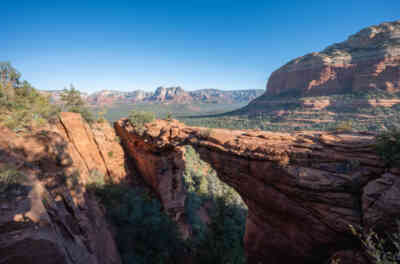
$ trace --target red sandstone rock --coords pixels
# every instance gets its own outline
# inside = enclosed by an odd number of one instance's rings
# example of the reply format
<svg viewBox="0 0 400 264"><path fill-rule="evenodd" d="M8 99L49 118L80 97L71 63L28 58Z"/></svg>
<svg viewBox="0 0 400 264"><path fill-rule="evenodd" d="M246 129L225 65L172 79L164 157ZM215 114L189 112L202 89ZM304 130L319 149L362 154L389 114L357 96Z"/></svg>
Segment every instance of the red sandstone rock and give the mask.
<svg viewBox="0 0 400 264"><path fill-rule="evenodd" d="M371 89L380 89L389 92L393 92L400 91L400 21L396 21L389 23L384 23L379 25L366 28L356 34L349 37L346 41L332 45L321 52L315 52L295 59L273 72L268 81L266 95L275 95L289 92L294 93L312 95L326 95L340 92L359 91L365 91Z"/></svg>
<svg viewBox="0 0 400 264"><path fill-rule="evenodd" d="M116 130L130 154L140 166L143 175L152 186L164 185L164 189L170 191L168 203L174 204L174 190L179 190L173 179L179 176L182 162L180 151L181 146L189 144L196 148L203 160L208 162L217 172L220 179L235 188L249 207L244 241L249 263L320 263L327 260L338 251L357 249L358 241L350 232L349 225L357 226L377 220L381 222L389 222L400 216L400 211L396 201L398 196L397 181L389 181L382 162L374 153L372 148L373 136L364 134L331 134L327 132L302 132L292 134L252 131L236 131L190 127L176 121L158 121L146 125L146 130L143 135L138 135L127 120L120 120L115 124ZM371 206L370 201L379 197L376 205Z"/></svg>
<svg viewBox="0 0 400 264"><path fill-rule="evenodd" d="M86 192L84 184L90 182L90 171L94 169L104 172L106 176L116 177L116 182L124 178L124 166L119 163L110 162L102 157L102 152L112 149L122 151L121 147L116 141L110 142L104 139L116 137L110 126L102 132L96 131L95 134L102 134L103 138L94 138L94 133L77 113L62 113L60 119L55 124L46 126L24 134L17 134L4 127L0 127L0 167L3 171L6 166L15 168L26 176L25 180L19 182L18 187L12 187L0 193L0 264L56 263L77 264L117 264L121 263L118 251L109 227L105 220L104 213L93 195ZM116 171L115 175L107 171L111 169ZM100 149L99 144L104 145Z"/></svg>

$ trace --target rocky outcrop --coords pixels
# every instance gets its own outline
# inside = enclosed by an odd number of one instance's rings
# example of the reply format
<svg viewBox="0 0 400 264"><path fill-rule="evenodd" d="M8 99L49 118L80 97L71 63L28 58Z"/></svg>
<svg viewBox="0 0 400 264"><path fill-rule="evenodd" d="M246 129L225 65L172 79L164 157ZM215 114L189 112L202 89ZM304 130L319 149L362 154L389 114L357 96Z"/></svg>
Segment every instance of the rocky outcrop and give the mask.
<svg viewBox="0 0 400 264"><path fill-rule="evenodd" d="M192 100L191 96L180 87L176 87L171 87L167 88L163 87L158 87L154 93L149 99L148 97L148 101L157 102L161 102L188 103L192 101Z"/></svg>
<svg viewBox="0 0 400 264"><path fill-rule="evenodd" d="M266 96L285 94L310 95L325 95L337 93L357 91L365 91L373 89L378 89L390 92L396 92L400 91L400 20L388 23L383 23L376 26L370 26L351 36L345 41L328 47L320 52L316 52L294 59L271 74L267 86Z"/></svg>
<svg viewBox="0 0 400 264"><path fill-rule="evenodd" d="M100 181L119 182L126 179L129 172L125 169L123 149L115 139L116 135L108 124L98 124L91 128L85 123L79 114L69 113L62 113L59 119L53 123L30 131L17 133L0 126L0 172L1 176L0 183L0 263L15 264L20 263L117 264L121 262L111 230L105 220L104 213L94 196L86 190L86 185Z"/></svg>
<svg viewBox="0 0 400 264"><path fill-rule="evenodd" d="M151 146L145 141L141 141L139 136L136 140L132 140L135 136L132 132L133 127L124 127L116 125L116 132L121 139L124 145L126 150L135 162L135 166L146 182L157 194L161 201L164 210L168 215L172 219L177 223L183 238L187 239L190 235L190 227L187 222L185 214L185 201L187 196L187 192L182 181L182 178L185 168L184 148L175 148L165 152L161 155L156 151L154 152Z"/></svg>
<svg viewBox="0 0 400 264"><path fill-rule="evenodd" d="M143 175L149 183L156 187L163 181L168 183L160 195L169 195L169 203L173 204L175 196L178 204L170 208L178 208L182 206L179 199L180 181L177 177L182 169L182 162L180 148L185 145L192 145L199 153L201 158L212 166L217 172L220 179L236 189L248 206L248 215L244 240L249 263L321 263L333 256L343 256L347 259L364 259L356 253L359 246L358 240L350 233L349 225L371 227L385 226L400 215L398 204L399 191L397 181L400 172L393 170L387 170L371 148L375 137L368 134L333 134L326 132L302 132L290 134L254 131L236 131L190 127L176 121L159 121L147 124L145 132L139 135L127 120L121 120L114 124L117 131L129 153L141 169Z"/></svg>

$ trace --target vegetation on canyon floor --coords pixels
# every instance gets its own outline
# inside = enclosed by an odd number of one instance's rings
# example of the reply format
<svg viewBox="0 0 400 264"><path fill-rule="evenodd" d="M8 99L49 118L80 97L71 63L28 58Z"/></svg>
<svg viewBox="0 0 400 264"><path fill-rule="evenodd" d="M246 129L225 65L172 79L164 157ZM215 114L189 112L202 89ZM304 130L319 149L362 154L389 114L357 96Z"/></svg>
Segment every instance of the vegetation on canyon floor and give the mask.
<svg viewBox="0 0 400 264"><path fill-rule="evenodd" d="M4 192L11 188L19 185L25 181L27 180L27 179L26 175L22 173L16 168L12 166L6 166L1 168L0 169L0 192Z"/></svg>
<svg viewBox="0 0 400 264"><path fill-rule="evenodd" d="M262 98L269 103L263 105L261 109L251 104L247 106L243 104L219 105L209 104L178 105L172 104L141 104L113 106L109 108L105 118L111 121L127 116L131 110L153 112L157 118L166 118L168 114L173 118L181 121L188 125L215 128L238 129L258 129L268 131L287 132L305 130L334 131L346 125L346 130L357 131L383 131L392 127L394 123L400 123L400 103L389 106L371 106L367 104L353 105L354 100L371 100L400 99L400 94L393 94L378 90L372 90L367 92L361 92L337 94L326 96L300 96L293 93L289 93L276 96L270 96ZM340 104L332 104L322 109L316 109L304 106L304 101L321 101L328 100L335 102L340 102ZM100 110L93 109L95 113Z"/></svg>
<svg viewBox="0 0 400 264"><path fill-rule="evenodd" d="M373 230L361 230L363 229L359 230L352 226L350 227L353 234L359 238L366 253L372 261L376 264L397 264L400 260L400 222L397 222L397 225L393 233L388 233L381 235Z"/></svg>
<svg viewBox="0 0 400 264"><path fill-rule="evenodd" d="M152 192L144 188L138 187L134 188L124 185L96 185L93 189L100 201L106 207L107 217L114 228L115 226L116 236L116 242L124 264L167 263L171 262L175 264L186 248L184 242L180 237L177 226L162 210L162 205Z"/></svg>
<svg viewBox="0 0 400 264"><path fill-rule="evenodd" d="M376 149L378 153L381 157L387 167L400 167L400 128L394 128L377 136L377 140Z"/></svg>
<svg viewBox="0 0 400 264"><path fill-rule="evenodd" d="M186 146L185 155L185 171L182 179L188 192L188 196L185 202L185 210L189 218L190 223L193 227L193 238L190 243L195 250L197 263L229 263L236 264L245 263L245 258L243 244L243 239L245 228L245 223L247 212L247 208L241 198L234 189L219 180L214 170L205 162L201 160L199 154L190 146ZM205 225L203 220L201 220L201 208L205 211L210 218L209 224Z"/></svg>
<svg viewBox="0 0 400 264"><path fill-rule="evenodd" d="M95 193L106 209L107 218L115 228L117 244L124 264L143 263L182 263L182 256L191 258L196 263L213 263L217 264L224 263L241 264L245 263L243 240L247 210L239 195L231 188L219 180L208 164L202 161L194 149L190 147L186 147L185 155L186 167L182 180L188 193L185 203L185 213L188 217L192 230L191 238L186 240L182 239L176 223L170 219L163 210L157 195L146 186L140 178L135 179L135 188L125 185L105 184L97 179L87 187ZM200 214L205 212L210 219L208 224L205 223Z"/></svg>

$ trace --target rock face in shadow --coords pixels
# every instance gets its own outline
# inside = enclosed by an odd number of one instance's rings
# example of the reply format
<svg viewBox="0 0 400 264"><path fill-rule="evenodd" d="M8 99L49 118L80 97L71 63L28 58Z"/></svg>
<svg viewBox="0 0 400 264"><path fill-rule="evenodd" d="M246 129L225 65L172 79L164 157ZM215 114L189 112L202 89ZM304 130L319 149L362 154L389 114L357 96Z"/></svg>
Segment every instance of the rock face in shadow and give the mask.
<svg viewBox="0 0 400 264"><path fill-rule="evenodd" d="M33 131L16 133L4 127L0 127L0 172L2 177L7 174L14 180L0 180L0 264L15 264L20 263L117 264L121 263L111 230L106 222L103 211L93 195L86 191L86 184L102 180L118 182L124 179L128 173L124 167L124 154L120 144L116 141L113 129L108 124L97 124L90 128L83 120L79 114L69 113L62 113L58 120ZM111 151L117 160L111 160L111 155L105 154Z"/></svg>
<svg viewBox="0 0 400 264"><path fill-rule="evenodd" d="M192 145L199 153L201 158L212 166L217 172L220 179L234 188L241 196L249 208L244 241L249 263L321 263L336 255L345 255L347 259L356 256L358 261L363 258L356 253L360 245L350 231L349 226L380 227L400 216L398 203L399 191L398 184L399 172L395 170L387 170L371 148L374 136L366 134L331 134L327 132L301 132L292 134L252 131L232 131L220 129L210 129L186 126L176 121L159 121L147 124L144 133L139 136L127 120L120 120L115 125L116 130L133 159L139 164L143 164L141 173L150 184L157 187L163 181L169 181L169 191L179 188L179 184L173 180L181 162L180 156L175 154L183 145Z"/></svg>
<svg viewBox="0 0 400 264"><path fill-rule="evenodd" d="M316 52L294 59L271 74L267 86L266 96L288 93L292 93L304 95L325 95L337 93L357 91L365 91L373 89L377 89L384 90L388 92L396 92L400 91L400 20L388 23L383 23L379 25L368 27L349 37L346 41L332 45L320 52Z"/></svg>
<svg viewBox="0 0 400 264"><path fill-rule="evenodd" d="M122 141L128 154L132 157L135 162L135 166L146 182L158 195L165 211L171 219L176 222L180 230L182 236L185 240L190 237L191 229L185 214L185 201L187 197L187 191L182 180L185 168L185 161L184 148L178 147L164 151L161 156L158 151L154 151L151 145L148 145L146 141L142 141L140 137L132 133L132 126L127 130L116 124L116 132ZM136 140L131 140L136 137Z"/></svg>

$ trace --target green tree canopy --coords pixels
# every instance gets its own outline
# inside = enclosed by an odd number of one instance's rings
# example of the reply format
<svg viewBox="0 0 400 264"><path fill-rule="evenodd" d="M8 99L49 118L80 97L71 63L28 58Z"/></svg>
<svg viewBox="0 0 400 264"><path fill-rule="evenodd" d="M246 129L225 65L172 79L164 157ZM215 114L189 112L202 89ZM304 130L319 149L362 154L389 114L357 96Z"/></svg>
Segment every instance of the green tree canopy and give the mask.
<svg viewBox="0 0 400 264"><path fill-rule="evenodd" d="M89 123L92 123L94 120L93 114L86 108L86 104L84 100L82 99L80 91L78 90L71 84L69 89L65 88L61 94L60 96L63 103L62 110L65 111L80 113L85 120Z"/></svg>
<svg viewBox="0 0 400 264"><path fill-rule="evenodd" d="M10 62L0 62L0 82L4 85L8 83L18 84L20 79L21 75L11 64Z"/></svg>
<svg viewBox="0 0 400 264"><path fill-rule="evenodd" d="M64 89L60 96L64 104L63 107L69 111L72 109L80 108L85 106L85 103L82 98L79 90L75 89L75 87L71 84L69 89L65 88Z"/></svg>

